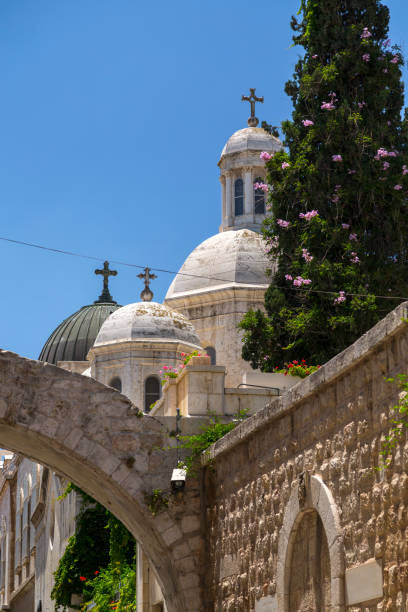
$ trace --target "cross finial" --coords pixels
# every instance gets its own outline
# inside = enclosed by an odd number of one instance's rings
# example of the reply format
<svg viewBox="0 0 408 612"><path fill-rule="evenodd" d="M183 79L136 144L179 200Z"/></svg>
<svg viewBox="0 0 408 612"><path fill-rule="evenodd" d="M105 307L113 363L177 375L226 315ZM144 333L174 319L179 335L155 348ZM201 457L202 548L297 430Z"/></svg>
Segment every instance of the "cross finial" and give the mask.
<svg viewBox="0 0 408 612"><path fill-rule="evenodd" d="M139 274L137 277L144 281L145 286L144 290L140 294L142 301L146 301L150 302L153 298L153 294L150 288L150 280L154 280L158 277L154 274L150 274L150 267L144 268L144 272Z"/></svg>
<svg viewBox="0 0 408 612"><path fill-rule="evenodd" d="M259 121L255 114L255 103L257 102L264 103L264 97L257 97L255 94L255 88L250 88L250 95L246 96L242 95L242 101L246 101L250 102L251 108L251 115L248 119L248 126L252 127L256 127L258 125Z"/></svg>
<svg viewBox="0 0 408 612"><path fill-rule="evenodd" d="M103 275L103 290L101 294L98 299L94 303L99 303L108 302L115 303L109 291L108 282L109 284L109 276L116 276L118 271L113 270L109 270L109 262L105 261L102 269L96 269L95 272L96 275Z"/></svg>

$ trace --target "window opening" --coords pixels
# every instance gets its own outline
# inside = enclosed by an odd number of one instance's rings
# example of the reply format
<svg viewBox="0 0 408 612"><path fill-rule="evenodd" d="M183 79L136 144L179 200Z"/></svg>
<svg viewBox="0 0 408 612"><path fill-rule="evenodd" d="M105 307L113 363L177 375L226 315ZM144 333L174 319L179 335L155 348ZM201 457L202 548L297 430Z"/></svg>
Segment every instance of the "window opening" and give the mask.
<svg viewBox="0 0 408 612"><path fill-rule="evenodd" d="M255 197L254 210L255 214L265 214L265 194L263 190L261 189L256 189L255 192ZM261 177L257 177L255 181L255 183L262 183L264 182L262 178Z"/></svg>
<svg viewBox="0 0 408 612"><path fill-rule="evenodd" d="M151 376L146 379L145 384L145 412L149 412L152 404L159 400L161 395L161 385L159 379L155 376Z"/></svg>
<svg viewBox="0 0 408 612"><path fill-rule="evenodd" d="M209 346L204 349L209 357L211 358L211 365L216 365L216 350L214 347L210 346Z"/></svg>
<svg viewBox="0 0 408 612"><path fill-rule="evenodd" d="M109 383L109 386L112 387L120 392L122 391L122 383L120 378L118 377L113 377Z"/></svg>
<svg viewBox="0 0 408 612"><path fill-rule="evenodd" d="M240 178L235 181L234 188L234 200L235 216L243 215L244 201L244 189L243 180Z"/></svg>

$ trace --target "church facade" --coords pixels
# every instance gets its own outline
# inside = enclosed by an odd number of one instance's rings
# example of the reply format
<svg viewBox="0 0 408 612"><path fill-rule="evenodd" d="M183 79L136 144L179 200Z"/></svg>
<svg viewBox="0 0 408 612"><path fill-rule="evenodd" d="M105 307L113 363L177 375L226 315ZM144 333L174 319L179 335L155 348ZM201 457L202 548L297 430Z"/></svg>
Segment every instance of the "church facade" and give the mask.
<svg viewBox="0 0 408 612"><path fill-rule="evenodd" d="M249 126L233 134L224 147L219 161L221 188L221 225L217 234L204 241L187 258L169 288L163 304L153 302L149 282L153 276L147 268L141 277L146 283L140 302L121 306L114 301L109 292L108 279L115 271L109 270L108 261L97 273L103 276L103 292L97 301L82 308L62 322L45 343L38 359L104 383L127 396L137 408L148 414L172 416L183 405L182 416L189 417L189 431L193 432L208 416L210 408L228 421L240 406L253 412L262 407L275 393L266 378L262 385L250 388L245 382L251 367L241 359L241 340L237 325L249 308L262 308L270 266L259 231L266 212L265 193L253 185L264 180L264 165L260 157L262 150L272 153L282 148L280 141L252 122ZM53 612L54 604L50 597L54 573L69 538L73 533L80 502L74 492L62 500L58 499L68 483L64 477L20 455L5 454L0 477L0 609L16 612ZM139 545L137 553L137 612L166 612L164 598L147 555ZM180 384L167 385L163 396L161 382L163 367L181 369L185 355L194 352L199 355L188 379L190 386L183 389L183 377ZM178 397L170 395L177 388Z"/></svg>

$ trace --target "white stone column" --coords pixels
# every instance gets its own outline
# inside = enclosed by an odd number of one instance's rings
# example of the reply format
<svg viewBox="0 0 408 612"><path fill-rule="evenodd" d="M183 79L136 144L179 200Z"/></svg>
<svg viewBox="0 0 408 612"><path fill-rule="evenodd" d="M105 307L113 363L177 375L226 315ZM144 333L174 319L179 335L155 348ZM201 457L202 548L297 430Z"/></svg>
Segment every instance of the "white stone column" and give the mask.
<svg viewBox="0 0 408 612"><path fill-rule="evenodd" d="M225 200L226 198L226 222L224 228L233 226L233 217L234 219L233 210L233 204L232 181L233 179L231 171L225 173L226 179Z"/></svg>
<svg viewBox="0 0 408 612"><path fill-rule="evenodd" d="M252 171L250 167L246 167L244 170L244 215L253 217L254 211L254 191L253 186Z"/></svg>
<svg viewBox="0 0 408 612"><path fill-rule="evenodd" d="M223 176L222 174L219 178L221 185L221 191L222 209L221 228L225 227L226 221L227 212L226 209L226 194L225 183L226 183L224 174Z"/></svg>

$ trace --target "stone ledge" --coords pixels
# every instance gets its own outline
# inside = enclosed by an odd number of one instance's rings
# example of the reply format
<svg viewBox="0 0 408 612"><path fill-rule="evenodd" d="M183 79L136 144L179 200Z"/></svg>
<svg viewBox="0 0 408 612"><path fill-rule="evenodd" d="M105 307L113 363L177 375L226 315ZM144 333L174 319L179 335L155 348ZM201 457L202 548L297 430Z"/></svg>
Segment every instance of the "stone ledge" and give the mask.
<svg viewBox="0 0 408 612"><path fill-rule="evenodd" d="M407 324L404 319L408 319L408 302L404 302L398 306L354 343L325 364L317 371L290 389L282 397L278 398L227 434L210 447L200 460L203 466L223 453L228 451L261 428L266 426L291 411L295 406L320 390L324 386L330 384L366 358L374 350L392 336L396 335Z"/></svg>

